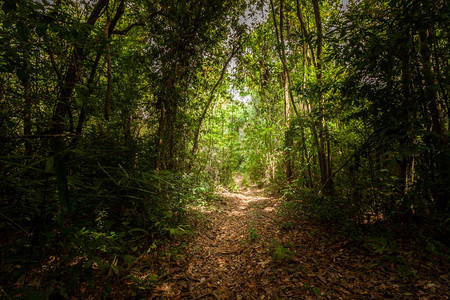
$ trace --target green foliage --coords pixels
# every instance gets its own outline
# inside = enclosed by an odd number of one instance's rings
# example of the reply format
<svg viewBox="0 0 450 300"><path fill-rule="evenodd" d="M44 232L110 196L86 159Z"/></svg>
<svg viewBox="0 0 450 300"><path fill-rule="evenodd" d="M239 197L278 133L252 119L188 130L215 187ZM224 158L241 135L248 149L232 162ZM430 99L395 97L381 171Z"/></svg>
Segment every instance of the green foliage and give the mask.
<svg viewBox="0 0 450 300"><path fill-rule="evenodd" d="M313 287L312 290L316 296L321 296L321 292L319 288L315 287Z"/></svg>
<svg viewBox="0 0 450 300"><path fill-rule="evenodd" d="M132 287L136 290L151 290L158 282L158 275L150 273L149 275L144 278L141 278L145 276L143 276L131 275L124 278L132 282Z"/></svg>
<svg viewBox="0 0 450 300"><path fill-rule="evenodd" d="M259 235L257 231L252 227L251 227L248 229L249 233L249 240L252 242L256 241L259 237Z"/></svg>
<svg viewBox="0 0 450 300"><path fill-rule="evenodd" d="M281 244L280 242L276 241L272 241L271 243L270 250L274 259L279 262L283 261L288 258L295 254L288 248L291 247L287 244Z"/></svg>
<svg viewBox="0 0 450 300"><path fill-rule="evenodd" d="M216 185L236 190L235 173L243 174L242 186L251 182L284 196L282 216L298 216L299 210L328 223L339 224L355 238L362 235L361 227L382 223L421 224L422 252L439 254L449 234L450 149L448 145L449 110L448 99L449 50L448 30L449 8L445 1L351 1L345 10L340 9L337 1L320 1L321 18L306 1L285 1L284 25L274 31L274 20L270 15L251 26L240 21L252 1L125 1L84 3L79 1L2 1L0 12L0 220L2 260L0 286L22 286L20 293L47 297L52 290L64 297L83 290L93 290L98 278L104 289L96 297L107 297L140 254L153 251L160 241L191 233L186 221L188 207L208 204ZM397 251L390 238L367 239L367 247L382 255ZM137 288L150 289L159 278L155 274L145 280L129 275ZM289 256L289 247L274 243L272 250L277 261ZM399 271L415 277L414 269L396 260ZM315 25L319 16L323 25L323 41ZM43 284L38 288L27 286L35 276ZM250 240L256 240L259 234L250 227ZM305 26L300 24L297 8L303 13ZM293 225L287 221L280 228L289 230ZM264 11L263 2L255 6ZM281 3L274 1L277 12Z"/></svg>
<svg viewBox="0 0 450 300"><path fill-rule="evenodd" d="M248 182L246 177L244 176L241 181L241 185L244 187L248 187L249 186L249 182Z"/></svg>
<svg viewBox="0 0 450 300"><path fill-rule="evenodd" d="M67 293L84 283L91 284L94 276L114 281L133 263L133 257L154 248L156 241L166 238L171 238L191 232L186 222L186 205L202 199L209 193L207 182L197 186L197 180L194 176L147 170L143 161L139 169L122 167L129 164L129 152L124 148L111 146L107 149L85 149L64 153L69 158L67 166L71 171L68 175L68 183L73 207L71 211L62 210L64 204L57 200L56 174L47 158L37 159L33 164L21 165L13 162L24 158L18 157L9 157L2 160L7 176L2 175L3 191L2 227L14 228L14 235L8 235L8 240L2 240L3 247L8 255L4 262L1 280L11 283L26 279L27 273L44 257L54 257L58 259L47 263L51 269L42 274L45 284L40 289L60 287ZM154 283L135 282L148 288ZM105 285L106 293L109 285Z"/></svg>
<svg viewBox="0 0 450 300"><path fill-rule="evenodd" d="M281 222L280 228L283 230L291 230L293 227L293 223L291 222L283 222L282 224Z"/></svg>

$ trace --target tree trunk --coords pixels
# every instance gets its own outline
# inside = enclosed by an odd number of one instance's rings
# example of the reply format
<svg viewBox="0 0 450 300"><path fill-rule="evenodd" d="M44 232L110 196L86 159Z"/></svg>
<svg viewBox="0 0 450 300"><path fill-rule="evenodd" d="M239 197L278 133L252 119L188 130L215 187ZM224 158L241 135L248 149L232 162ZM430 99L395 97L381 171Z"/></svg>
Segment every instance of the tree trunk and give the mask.
<svg viewBox="0 0 450 300"><path fill-rule="evenodd" d="M157 153L155 165L156 170L158 171L161 169L166 169L166 167L164 159L164 152L165 152L163 148L164 146L164 134L166 123L166 115L165 104L161 102L158 130L157 143Z"/></svg>
<svg viewBox="0 0 450 300"><path fill-rule="evenodd" d="M90 75L85 85L88 89L87 97L88 97L92 94L94 87L94 83L95 77L102 54L103 48L99 50L98 49L94 63L91 68ZM108 39L112 34L119 20L123 16L125 9L125 5L123 0L119 4L114 17L111 21L107 23L105 35ZM85 103L83 103L80 109L76 130L75 131L76 135L71 142L71 146L75 146L79 141L82 130L87 117L86 112ZM107 93L111 92L112 77L108 76L108 82ZM105 103L105 108L110 106L106 102L109 102L109 98ZM107 50L108 54L111 51ZM110 70L107 74L110 75Z"/></svg>
<svg viewBox="0 0 450 300"><path fill-rule="evenodd" d="M279 50L278 52L283 66L282 81L282 85L284 104L285 135L285 148L284 153L285 173L286 179L288 182L292 180L293 173L292 172L292 164L290 154L290 149L292 145L292 139L290 136L290 104L291 96L289 90L289 75L286 60L285 48L284 33L283 24L284 26L284 1L280 0L280 29L278 32L278 28L273 0L270 0L276 36ZM294 103L292 102L294 110L295 108Z"/></svg>
<svg viewBox="0 0 450 300"><path fill-rule="evenodd" d="M420 49L422 68L425 86L425 101L427 101L431 120L432 143L434 146L434 155L433 159L435 162L438 176L436 182L437 186L435 189L434 196L436 203L436 210L441 213L449 211L449 198L447 192L450 185L450 167L448 149L448 142L446 137L447 132L438 92L438 87L436 77L432 67L433 63L431 56L430 37L432 30L430 26L422 26L419 32L420 44Z"/></svg>
<svg viewBox="0 0 450 300"><path fill-rule="evenodd" d="M286 181L291 182L293 178L292 163L291 153L292 143L293 145L292 133L290 129L290 116L289 93L289 85L286 73L285 71L283 78L284 84L284 96L285 118L285 148L284 152L285 158L285 169Z"/></svg>
<svg viewBox="0 0 450 300"><path fill-rule="evenodd" d="M321 18L320 9L318 0L312 0L317 33L316 58L316 77L318 85L319 120L317 123L319 131L318 137L319 139L319 146L318 153L321 176L322 187L326 194L333 194L333 180L331 177L331 166L332 162L331 157L331 145L328 137L329 133L325 115L324 99L322 91L322 50L323 36Z"/></svg>
<svg viewBox="0 0 450 300"><path fill-rule="evenodd" d="M23 124L23 132L24 136L31 136L32 132L31 122L32 106L32 97L31 84L31 80L29 77L26 82L24 84L24 99ZM25 148L24 155L27 156L31 156L32 154L32 146L30 141L26 139L25 140Z"/></svg>
<svg viewBox="0 0 450 300"><path fill-rule="evenodd" d="M105 47L106 52L107 74L107 88L104 106L104 117L106 121L109 121L110 101L111 97L112 81L112 71L111 54L109 36L109 28L111 24L111 23L108 16L107 21L105 27L106 49Z"/></svg>
<svg viewBox="0 0 450 300"><path fill-rule="evenodd" d="M431 117L432 125L432 132L433 132L439 135L445 135L446 131L444 124L443 115L438 95L438 87L436 79L432 66L433 63L431 58L430 41L430 28L426 28L419 31L420 43L420 47L422 67L425 85L425 95L429 104L429 108Z"/></svg>
<svg viewBox="0 0 450 300"><path fill-rule="evenodd" d="M62 135L65 130L65 126L66 116L69 110L70 101L78 78L78 64L85 59L85 49L82 47L75 47L72 55L72 59L69 64L64 81L56 105L49 133ZM67 181L64 158L62 154L66 147L63 138L61 137L53 139L51 150L54 160L56 175L58 194L60 202L66 211L70 211L72 206L70 200ZM107 0L99 0L95 5L86 23L87 24L93 26L100 16L102 11L109 1ZM85 33L87 38L89 33Z"/></svg>
<svg viewBox="0 0 450 300"><path fill-rule="evenodd" d="M218 87L222 81L227 69L230 62L240 47L242 45L239 45L235 47L234 46L230 55L223 65L222 70L220 76L218 80L211 91L207 102L203 110L195 130L193 144L192 153L193 159L197 150L198 146L199 135L201 130L202 124L206 116L207 112L213 101L214 100L215 92Z"/></svg>
<svg viewBox="0 0 450 300"><path fill-rule="evenodd" d="M69 109L69 105L78 76L78 64L86 58L85 49L82 47L76 47L73 52L71 61L69 65L61 91L57 101L50 130L52 134L62 134L65 129L65 119ZM104 7L108 4L109 0L99 0L95 5L90 15L86 24L93 26L99 17Z"/></svg>
<svg viewBox="0 0 450 300"><path fill-rule="evenodd" d="M297 11L296 11L298 19L299 19L302 33L304 38L308 45L311 52L312 60L313 60L313 64L316 65L316 63L314 51L314 47L313 47L311 42L310 35L306 26L306 25L302 12L299 0L296 0L296 5Z"/></svg>

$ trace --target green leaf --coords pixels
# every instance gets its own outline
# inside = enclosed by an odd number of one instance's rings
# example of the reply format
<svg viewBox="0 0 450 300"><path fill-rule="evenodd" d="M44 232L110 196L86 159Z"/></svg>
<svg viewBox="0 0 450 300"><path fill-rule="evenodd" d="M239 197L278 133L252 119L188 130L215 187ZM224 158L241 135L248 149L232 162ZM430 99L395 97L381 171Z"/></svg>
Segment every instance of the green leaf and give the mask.
<svg viewBox="0 0 450 300"><path fill-rule="evenodd" d="M129 233L136 232L140 231L138 232L142 232L146 233L147 231L143 229L139 228L134 228L132 229L131 229L127 232Z"/></svg>
<svg viewBox="0 0 450 300"><path fill-rule="evenodd" d="M119 268L116 266L111 266L111 269L117 277L121 277L120 276Z"/></svg>
<svg viewBox="0 0 450 300"><path fill-rule="evenodd" d="M75 90L78 97L76 97L76 101L77 105L81 107L81 106L86 105L89 101L90 97L89 96L89 89L84 85L80 84L76 84L75 86Z"/></svg>
<svg viewBox="0 0 450 300"><path fill-rule="evenodd" d="M285 258L286 254L286 248L285 248L282 246L278 246L274 249L274 253L273 255L276 260L281 260Z"/></svg>
<svg viewBox="0 0 450 300"><path fill-rule="evenodd" d="M312 291L318 296L322 295L321 294L321 292L317 287L314 287L313 289L312 287Z"/></svg>

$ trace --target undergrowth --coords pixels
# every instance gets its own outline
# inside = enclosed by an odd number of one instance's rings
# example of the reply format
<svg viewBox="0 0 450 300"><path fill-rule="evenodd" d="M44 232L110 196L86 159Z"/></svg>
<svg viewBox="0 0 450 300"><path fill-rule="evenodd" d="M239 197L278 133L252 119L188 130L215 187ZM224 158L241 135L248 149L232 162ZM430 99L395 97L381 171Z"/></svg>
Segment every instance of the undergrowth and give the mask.
<svg viewBox="0 0 450 300"><path fill-rule="evenodd" d="M443 261L450 262L450 257L448 250L448 243L442 237L448 235L448 225L444 218L439 221L429 219L438 217L434 215L413 216L405 214L408 218L399 218L402 214L394 211L389 214L378 213L375 219L374 214L376 202L365 199L354 201L354 197L346 197L335 195L318 195L309 189L297 189L293 186L288 186L283 191L283 204L279 213L283 218L280 228L285 229L292 227L291 220L307 216L311 222L318 222L338 235L343 234L352 240L359 248L369 252L373 255L382 257L381 262L372 267L389 267L391 271L395 271L400 277L420 278L419 270L423 264L433 268ZM429 224L442 224L441 228L437 228ZM415 259L411 260L411 254ZM404 201L400 198L398 202Z"/></svg>
<svg viewBox="0 0 450 300"><path fill-rule="evenodd" d="M0 269L0 286L4 288L2 292L8 298L50 297L57 296L67 298L71 295L94 295L105 298L128 277L131 289L148 290L157 280L157 275L144 279L135 278L130 272L131 267L144 255L153 252L164 240L188 233L191 229L187 224L187 205L206 200L211 191L209 183L191 174L180 174L153 170L144 158L121 147L112 147L104 150L86 148L81 151L67 151L62 154L66 159L67 182L69 189L69 198L62 200L58 197L57 176L53 163L53 157L44 156L31 158L15 157L0 157L1 168L0 179L2 183L1 192L0 230L5 233L0 238L2 257ZM25 159L26 164L18 163Z"/></svg>

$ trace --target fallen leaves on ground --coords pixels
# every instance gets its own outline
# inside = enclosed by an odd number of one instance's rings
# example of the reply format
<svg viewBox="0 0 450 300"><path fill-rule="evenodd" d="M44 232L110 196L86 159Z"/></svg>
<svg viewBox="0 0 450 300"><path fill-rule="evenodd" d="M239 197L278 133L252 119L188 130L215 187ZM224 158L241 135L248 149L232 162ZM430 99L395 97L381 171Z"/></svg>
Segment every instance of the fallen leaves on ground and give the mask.
<svg viewBox="0 0 450 300"><path fill-rule="evenodd" d="M158 258L159 262L146 272L159 273L158 283L149 293L150 298L191 299L306 299L327 298L332 299L389 298L448 299L449 287L448 264L430 267L406 251L401 258L394 256L401 254L378 255L368 251L342 235L332 233L325 228L302 217L289 220L289 226L282 226L287 221L280 216L281 199L262 196L262 190L251 189L234 193L225 192L221 194L222 200L218 202L218 209L202 210L206 221L204 226L199 226L196 233L170 247L182 247L182 255L168 255ZM410 260L418 269L413 271L403 260Z"/></svg>

